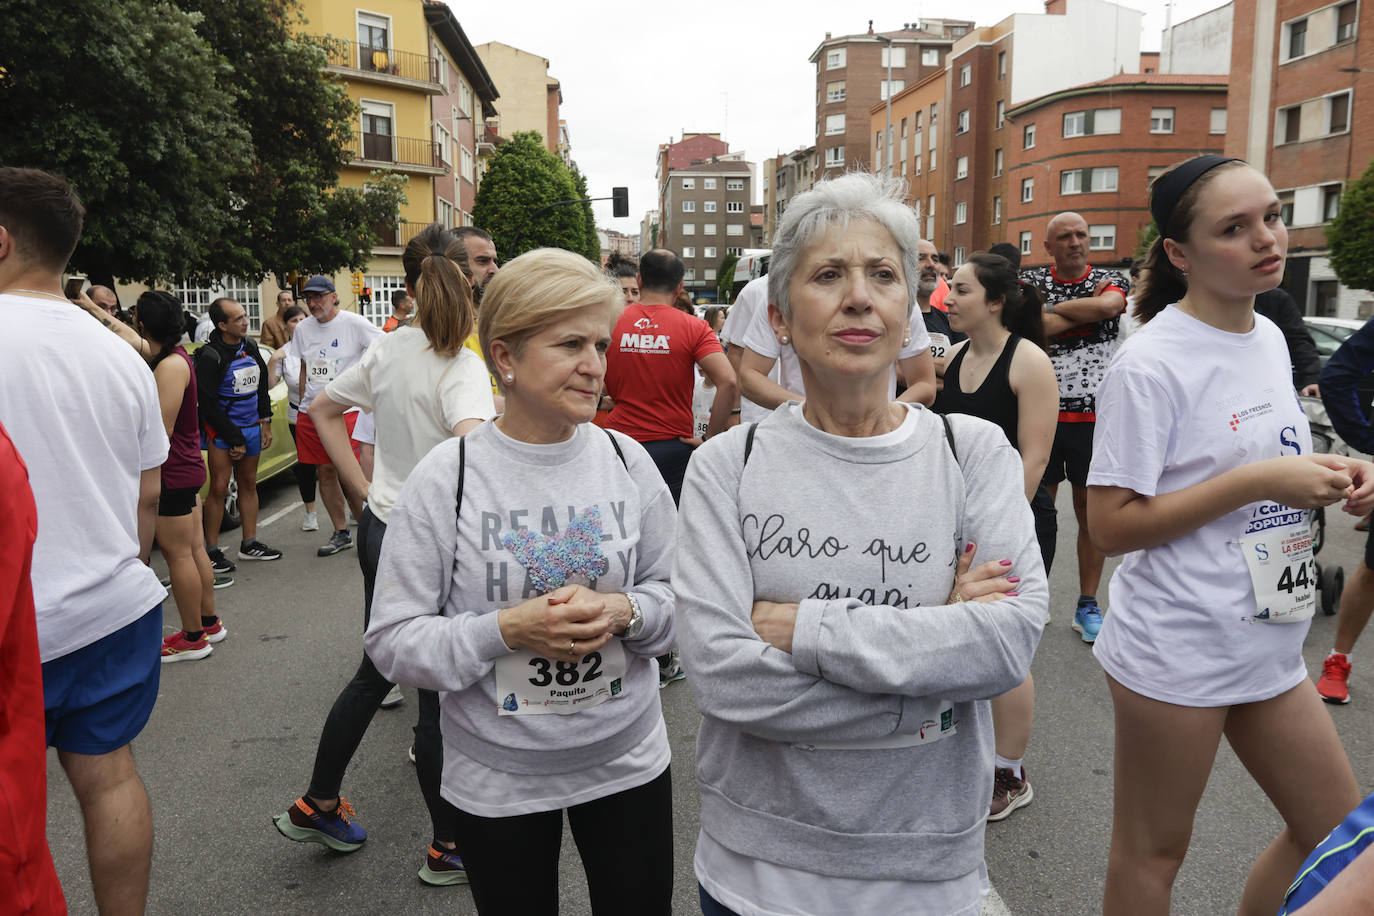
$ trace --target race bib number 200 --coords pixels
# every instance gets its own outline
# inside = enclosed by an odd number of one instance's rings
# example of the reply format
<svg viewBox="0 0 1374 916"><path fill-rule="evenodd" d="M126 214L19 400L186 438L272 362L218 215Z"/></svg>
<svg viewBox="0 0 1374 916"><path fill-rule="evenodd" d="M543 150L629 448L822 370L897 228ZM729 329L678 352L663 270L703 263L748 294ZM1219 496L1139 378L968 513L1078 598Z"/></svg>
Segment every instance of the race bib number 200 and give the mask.
<svg viewBox="0 0 1374 916"><path fill-rule="evenodd" d="M1308 620L1314 615L1317 593L1317 565L1313 555L1311 530L1306 511L1265 503L1257 511L1240 543L1249 569L1257 605L1252 619L1268 623L1290 623Z"/></svg>
<svg viewBox="0 0 1374 916"><path fill-rule="evenodd" d="M589 653L576 662L557 661L539 656L527 650L521 650L500 658L495 663L498 715L574 714L599 705L623 694L626 660L623 645L613 638L598 651Z"/></svg>

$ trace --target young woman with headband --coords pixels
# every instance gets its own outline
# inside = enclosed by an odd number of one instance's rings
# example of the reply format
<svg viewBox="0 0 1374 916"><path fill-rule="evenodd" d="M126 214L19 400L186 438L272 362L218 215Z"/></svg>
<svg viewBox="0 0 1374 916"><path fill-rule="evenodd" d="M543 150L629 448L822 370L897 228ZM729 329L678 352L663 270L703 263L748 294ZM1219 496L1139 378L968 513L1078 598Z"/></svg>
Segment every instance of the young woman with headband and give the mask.
<svg viewBox="0 0 1374 916"><path fill-rule="evenodd" d="M1223 735L1283 818L1286 826L1253 865L1238 911L1245 916L1275 913L1304 856L1361 800L1337 732L1308 678L1301 651L1315 603L1315 571L1306 509L1342 502L1357 517L1374 505L1374 469L1367 462L1313 453L1308 423L1292 391L1285 339L1272 323L1254 314L1254 295L1279 285L1288 244L1277 197L1267 178L1240 160L1205 155L1179 165L1154 181L1150 208L1160 234L1146 258L1134 313L1143 325L1120 349L1102 381L1087 504L1093 540L1107 554L1128 554L1110 582L1112 610L1093 648L1108 677L1115 713L1114 817L1103 913L1168 914L1173 882L1188 848L1195 813Z"/></svg>

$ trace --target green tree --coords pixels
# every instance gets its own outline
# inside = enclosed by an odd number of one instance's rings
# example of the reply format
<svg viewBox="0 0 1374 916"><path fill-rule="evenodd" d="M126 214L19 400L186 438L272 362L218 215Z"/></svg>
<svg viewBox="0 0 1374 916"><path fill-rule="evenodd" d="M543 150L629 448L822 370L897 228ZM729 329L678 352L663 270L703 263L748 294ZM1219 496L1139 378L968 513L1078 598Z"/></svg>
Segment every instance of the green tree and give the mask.
<svg viewBox="0 0 1374 916"><path fill-rule="evenodd" d="M1151 246L1160 233L1151 219L1137 231L1137 244L1133 257L1138 260L1144 258L1148 253Z"/></svg>
<svg viewBox="0 0 1374 916"><path fill-rule="evenodd" d="M233 218L230 179L250 166L249 135L234 114L233 97L219 85L224 62L195 31L198 18L166 2L131 0L53 5L45 0L10 0L0 18L0 107L8 126L0 132L0 163L39 168L63 175L74 184L89 212L72 265L107 283L115 276L149 281L204 272L205 240L221 238Z"/></svg>
<svg viewBox="0 0 1374 916"><path fill-rule="evenodd" d="M737 254L729 253L721 262L717 272L717 283L718 301L728 303L732 301L731 294L733 290L735 271L739 258Z"/></svg>
<svg viewBox="0 0 1374 916"><path fill-rule="evenodd" d="M585 203L582 208L584 219L584 233L585 243L581 253L596 263L600 263L600 243L596 228L594 213L590 203ZM570 168L575 192L578 198L586 199L591 196L588 190L586 177L574 163Z"/></svg>
<svg viewBox="0 0 1374 916"><path fill-rule="evenodd" d="M491 233L498 250L507 259L538 247L556 247L583 254L586 246L585 219L580 204L563 202L579 200L570 173L558 158L548 150L537 131L518 132L496 150L477 195L473 212L473 222Z"/></svg>
<svg viewBox="0 0 1374 916"><path fill-rule="evenodd" d="M1374 290L1374 159L1360 177L1348 183L1339 203L1338 215L1327 226L1325 232L1332 266L1340 280L1347 287L1365 290Z"/></svg>

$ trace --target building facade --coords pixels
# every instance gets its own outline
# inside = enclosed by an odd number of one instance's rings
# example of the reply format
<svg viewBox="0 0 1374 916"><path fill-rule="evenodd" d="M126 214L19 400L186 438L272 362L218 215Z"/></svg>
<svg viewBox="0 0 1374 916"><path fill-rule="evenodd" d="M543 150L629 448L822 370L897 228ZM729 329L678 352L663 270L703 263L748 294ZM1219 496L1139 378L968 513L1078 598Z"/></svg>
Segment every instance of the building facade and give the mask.
<svg viewBox="0 0 1374 916"><path fill-rule="evenodd" d="M1232 77L1226 154L1243 158L1268 175L1280 197L1289 234L1289 253L1284 285L1308 314L1362 319L1374 315L1374 293L1349 289L1340 283L1327 258L1325 227L1337 213L1346 183L1360 176L1374 156L1374 120L1358 106L1366 97L1374 99L1374 43L1368 34L1374 25L1370 4L1353 0L1331 3L1310 0L1234 0L1231 67Z"/></svg>
<svg viewBox="0 0 1374 916"><path fill-rule="evenodd" d="M814 187L817 173L816 146L806 146L786 154L782 154L771 160L771 182L764 185L763 222L759 247L770 247L779 222L789 200L799 194Z"/></svg>
<svg viewBox="0 0 1374 916"><path fill-rule="evenodd" d="M677 253L686 268L684 279L687 291L697 298L714 298L720 264L729 253L738 254L751 243L752 167L742 159L719 158L669 171L663 194L663 205L658 244Z"/></svg>
<svg viewBox="0 0 1374 916"><path fill-rule="evenodd" d="M469 225L480 179L477 145L487 119L496 117L495 100L500 94L449 6L441 0L424 0L424 12L432 34L432 52L443 93L431 98L431 118L435 142L439 145L441 158L451 168L447 174L435 177L435 220L447 227Z"/></svg>
<svg viewBox="0 0 1374 916"><path fill-rule="evenodd" d="M892 98L891 116L893 125L892 174L906 182L906 200L916 210L921 222L921 235L943 249L946 234L937 224L937 218L944 210L940 147L941 114L946 108L946 80L944 71L938 71L897 94ZM883 163L887 114L885 102L873 106L869 113L873 163Z"/></svg>
<svg viewBox="0 0 1374 916"><path fill-rule="evenodd" d="M565 135L560 129L560 110L563 98L559 81L548 74L549 59L497 41L476 46L477 53L496 86L500 87L502 101L498 118L493 127L501 137L510 137L521 131L536 131L543 139L548 150L568 162L568 151L561 143Z"/></svg>

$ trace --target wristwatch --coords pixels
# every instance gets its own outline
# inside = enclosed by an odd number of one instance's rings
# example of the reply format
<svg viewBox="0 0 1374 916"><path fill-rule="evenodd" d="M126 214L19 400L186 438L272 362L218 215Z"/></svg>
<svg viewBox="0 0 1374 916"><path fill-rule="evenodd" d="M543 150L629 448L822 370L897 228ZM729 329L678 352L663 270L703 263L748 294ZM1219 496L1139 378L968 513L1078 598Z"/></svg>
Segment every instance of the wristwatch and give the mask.
<svg viewBox="0 0 1374 916"><path fill-rule="evenodd" d="M623 639L632 639L638 636L643 628L644 620L639 599L632 593L624 593L631 607L631 618L625 629L619 636Z"/></svg>

